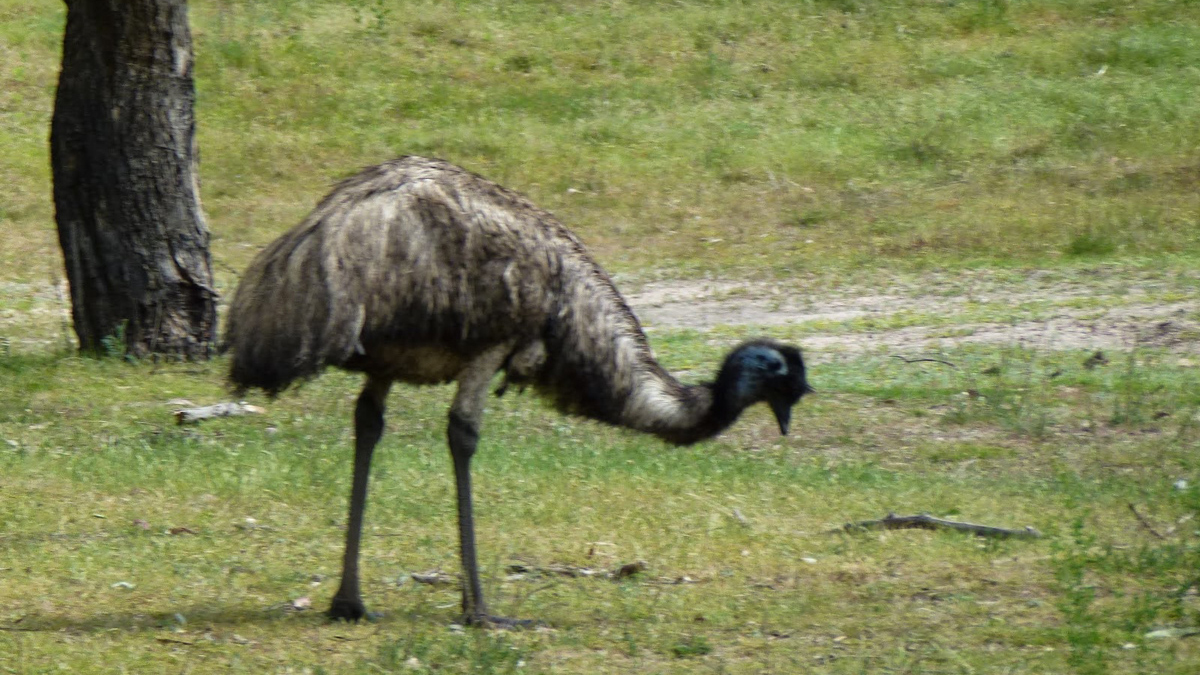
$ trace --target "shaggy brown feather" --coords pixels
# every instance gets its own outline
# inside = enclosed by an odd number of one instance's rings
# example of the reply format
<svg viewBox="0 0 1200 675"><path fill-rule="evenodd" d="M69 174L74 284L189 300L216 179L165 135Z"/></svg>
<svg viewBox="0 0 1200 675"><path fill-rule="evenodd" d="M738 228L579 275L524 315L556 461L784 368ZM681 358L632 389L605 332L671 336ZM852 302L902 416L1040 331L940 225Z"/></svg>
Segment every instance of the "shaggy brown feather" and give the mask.
<svg viewBox="0 0 1200 675"><path fill-rule="evenodd" d="M580 240L551 215L517 193L441 160L406 157L366 170L340 183L305 220L261 252L243 276L230 309L226 344L233 352L230 380L239 388L260 387L273 395L331 365L414 383L450 382L464 365L490 345L511 344L513 354L506 366L507 381L547 393L562 411L666 435L673 429L693 426L710 405L709 389L683 387L656 363L638 321L603 270L590 257Z"/></svg>

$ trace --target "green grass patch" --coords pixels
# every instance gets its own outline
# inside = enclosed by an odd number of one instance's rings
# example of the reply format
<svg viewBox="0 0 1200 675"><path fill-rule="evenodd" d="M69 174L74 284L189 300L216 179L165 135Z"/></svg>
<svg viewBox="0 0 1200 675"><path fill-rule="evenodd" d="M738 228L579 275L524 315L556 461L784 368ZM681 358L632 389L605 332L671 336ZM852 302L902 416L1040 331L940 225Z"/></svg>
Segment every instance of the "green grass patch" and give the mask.
<svg viewBox="0 0 1200 675"><path fill-rule="evenodd" d="M436 569L457 573L452 478L443 433L449 391L423 388L392 398L387 434L376 459L364 549L365 596L385 618L367 627L328 624L319 614L336 586L351 455L350 419L358 378L333 372L267 405L267 414L179 427L170 414L182 397L201 403L219 399L222 364L136 364L49 354L0 358L7 385L0 396L3 545L0 557L0 644L29 672L60 664L86 671L102 664L158 668L184 658L200 672L251 672L279 668L356 672L593 672L796 669L881 672L928 663L992 672L1042 672L1072 668L1189 673L1199 658L1185 638L1153 638L1152 631L1195 627L1195 494L1196 459L1196 375L1146 351L1097 369L1067 368L1079 355L1013 350L1001 353L1002 372L972 375L957 371L992 363L998 353L965 349L946 354L959 369L916 369L871 357L844 357L814 370L821 393L798 408L794 437L779 439L768 412L754 409L729 435L696 448L672 449L627 432L563 418L527 396L506 396L490 404L475 472L485 585L496 611L547 620L549 631L454 632L458 590L417 584L408 573ZM827 534L827 529L892 512L936 515L1011 527L1034 526L1049 536L1034 542L983 541L950 533ZM656 342L671 367L706 372L722 349L695 333L665 333ZM612 569L639 559L648 570L627 580L509 576L509 563ZM1115 416L1126 408L1168 413Z"/></svg>
<svg viewBox="0 0 1200 675"><path fill-rule="evenodd" d="M984 264L1049 265L1076 258L1194 260L1197 248L1196 152L1200 128L1191 112L1200 48L1200 14L1188 3L903 2L880 6L857 3L695 2L649 5L388 3L278 2L192 4L204 200L224 286L258 248L303 216L335 180L362 166L410 152L442 156L527 193L576 229L610 269L649 275L845 273L863 267L909 270ZM0 256L25 281L43 281L57 265L46 143L63 18L62 7L4 4L5 59L0 67L0 137L7 140L11 188L0 212L8 232Z"/></svg>

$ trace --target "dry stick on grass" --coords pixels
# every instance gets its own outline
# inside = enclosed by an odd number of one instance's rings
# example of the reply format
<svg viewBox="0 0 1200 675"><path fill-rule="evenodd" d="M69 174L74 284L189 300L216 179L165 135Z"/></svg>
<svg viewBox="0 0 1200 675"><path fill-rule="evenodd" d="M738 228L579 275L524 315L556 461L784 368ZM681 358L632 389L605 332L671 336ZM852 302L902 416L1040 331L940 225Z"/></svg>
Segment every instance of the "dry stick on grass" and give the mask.
<svg viewBox="0 0 1200 675"><path fill-rule="evenodd" d="M1142 527L1156 538L1160 540L1164 540L1168 538L1158 531L1157 531L1149 521L1138 511L1133 503L1129 502L1127 505L1129 509Z"/></svg>
<svg viewBox="0 0 1200 675"><path fill-rule="evenodd" d="M942 364L954 368L958 367L953 363L945 360L934 358L910 358L900 355L891 355L891 358L896 358L907 364L925 362L932 362Z"/></svg>
<svg viewBox="0 0 1200 675"><path fill-rule="evenodd" d="M621 579L638 574L648 569L648 565L645 561L639 560L624 564L611 571L565 565L537 566L520 563L509 565L507 570L511 574L528 574L544 576L591 577L614 579Z"/></svg>
<svg viewBox="0 0 1200 675"><path fill-rule="evenodd" d="M619 580L636 575L649 568L645 561L640 560L622 565L611 571L565 565L537 566L519 563L509 565L507 569L510 574L525 576L525 575L549 577L598 578ZM459 583L458 577L437 570L423 573L411 573L410 577L416 582L431 585L450 585Z"/></svg>
<svg viewBox="0 0 1200 675"><path fill-rule="evenodd" d="M457 578L438 570L434 570L423 573L411 573L410 576L415 582L430 585L456 585L459 583Z"/></svg>
<svg viewBox="0 0 1200 675"><path fill-rule="evenodd" d="M242 415L252 413L263 413L266 409L256 406L243 403L226 402L203 407L176 410L174 414L178 424L195 423L208 419L220 417Z"/></svg>
<svg viewBox="0 0 1200 675"><path fill-rule="evenodd" d="M913 516L899 516L890 512L885 518L849 523L839 528L828 531L828 533L853 532L869 530L892 529L945 529L968 532L982 537L1005 538L1039 538L1043 535L1035 529L1028 526L1022 529L1011 529L947 520L934 517L926 513Z"/></svg>

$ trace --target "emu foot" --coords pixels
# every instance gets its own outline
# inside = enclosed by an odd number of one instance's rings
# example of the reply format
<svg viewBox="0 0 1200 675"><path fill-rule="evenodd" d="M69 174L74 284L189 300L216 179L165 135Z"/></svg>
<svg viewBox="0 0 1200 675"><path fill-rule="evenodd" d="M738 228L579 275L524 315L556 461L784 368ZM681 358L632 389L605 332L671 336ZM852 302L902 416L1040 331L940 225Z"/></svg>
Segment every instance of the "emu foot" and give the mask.
<svg viewBox="0 0 1200 675"><path fill-rule="evenodd" d="M529 619L520 619L482 614L465 614L461 621L466 625L474 627L499 629L501 630L534 628L545 624L540 621Z"/></svg>
<svg viewBox="0 0 1200 675"><path fill-rule="evenodd" d="M379 613L368 612L360 598L344 598L340 596L334 596L330 608L326 613L329 618L336 621L344 621L356 623L361 620L374 621L380 617Z"/></svg>

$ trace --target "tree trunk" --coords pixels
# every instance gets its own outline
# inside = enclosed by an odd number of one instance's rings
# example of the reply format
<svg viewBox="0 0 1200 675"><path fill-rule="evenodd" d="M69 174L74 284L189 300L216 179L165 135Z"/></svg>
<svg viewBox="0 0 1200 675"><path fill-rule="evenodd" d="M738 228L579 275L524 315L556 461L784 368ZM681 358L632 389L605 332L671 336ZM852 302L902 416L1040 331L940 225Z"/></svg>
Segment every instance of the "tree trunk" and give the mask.
<svg viewBox="0 0 1200 675"><path fill-rule="evenodd" d="M68 8L61 70L51 127L51 152L57 225L71 293L73 319L81 350L98 353L117 351L143 356L152 352L202 358L210 353L215 340L217 295L213 288L208 234L199 199L191 41L185 0L65 0Z"/></svg>

